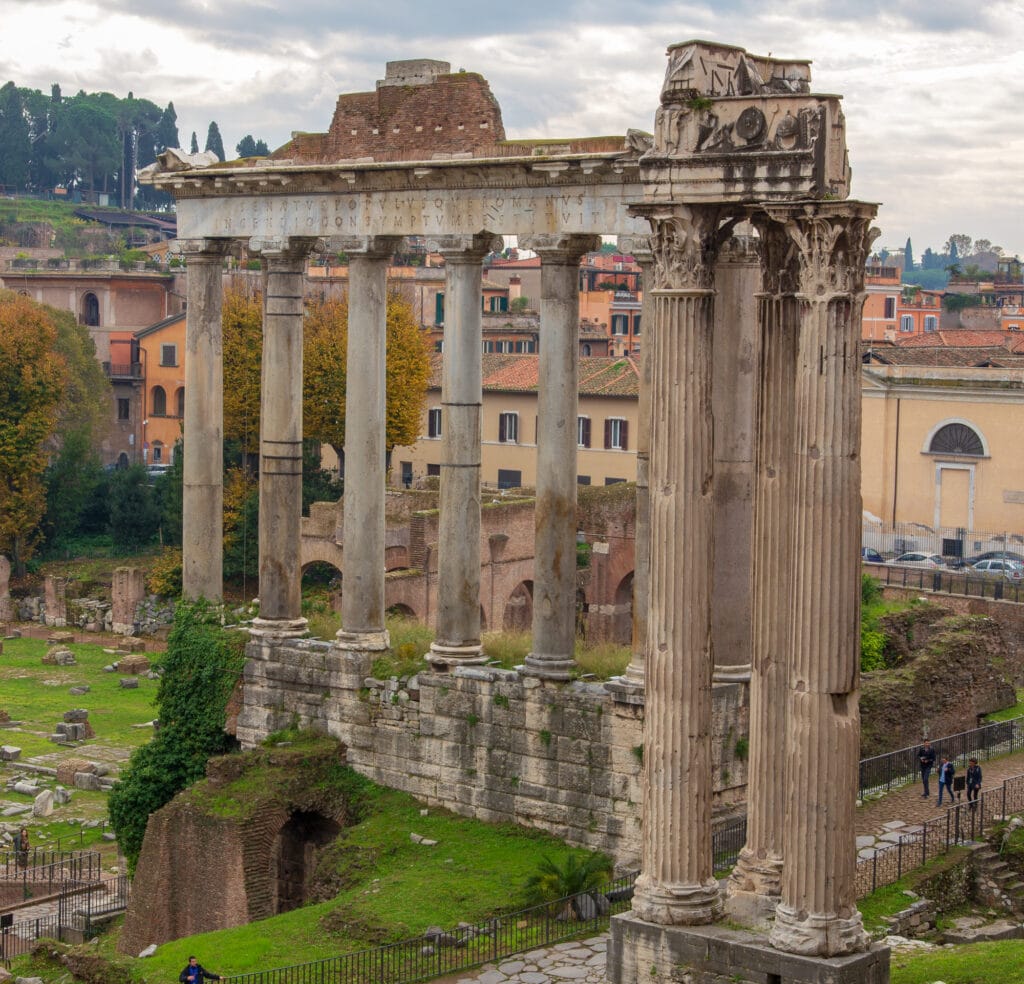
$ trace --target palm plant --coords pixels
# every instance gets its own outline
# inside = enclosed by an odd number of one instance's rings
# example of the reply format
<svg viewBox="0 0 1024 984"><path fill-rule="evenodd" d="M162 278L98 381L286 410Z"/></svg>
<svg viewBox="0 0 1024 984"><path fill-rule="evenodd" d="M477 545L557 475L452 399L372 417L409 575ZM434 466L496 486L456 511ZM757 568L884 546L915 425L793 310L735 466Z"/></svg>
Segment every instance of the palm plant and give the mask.
<svg viewBox="0 0 1024 984"><path fill-rule="evenodd" d="M525 883L524 889L528 905L537 905L592 892L610 878L613 863L607 855L597 852L569 851L561 864L547 855L542 856L536 871Z"/></svg>

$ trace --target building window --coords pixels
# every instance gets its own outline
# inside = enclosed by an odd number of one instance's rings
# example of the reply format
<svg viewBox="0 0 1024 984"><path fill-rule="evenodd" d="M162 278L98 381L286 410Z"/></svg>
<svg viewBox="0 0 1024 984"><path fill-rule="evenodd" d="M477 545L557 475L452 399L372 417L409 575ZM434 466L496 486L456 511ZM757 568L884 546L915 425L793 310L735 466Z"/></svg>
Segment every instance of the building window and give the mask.
<svg viewBox="0 0 1024 984"><path fill-rule="evenodd" d="M605 485L607 486L626 482L626 479L617 477L605 477Z"/></svg>
<svg viewBox="0 0 1024 984"><path fill-rule="evenodd" d="M440 477L441 472L440 468L440 464L430 464L428 463L426 467L426 473L428 477Z"/></svg>
<svg viewBox="0 0 1024 984"><path fill-rule="evenodd" d="M635 314L633 322L633 332L634 336L639 336L641 333L641 314Z"/></svg>
<svg viewBox="0 0 1024 984"><path fill-rule="evenodd" d="M443 339L435 341L434 346L434 351L438 353L443 353L444 349L444 343Z"/></svg>
<svg viewBox="0 0 1024 984"><path fill-rule="evenodd" d="M117 420L124 421L130 420L130 400L127 398L117 398Z"/></svg>
<svg viewBox="0 0 1024 984"><path fill-rule="evenodd" d="M900 318L900 332L913 332L914 328L914 324L912 315L902 315Z"/></svg>
<svg viewBox="0 0 1024 984"><path fill-rule="evenodd" d="M884 319L895 319L896 297L886 297L884 300Z"/></svg>
<svg viewBox="0 0 1024 984"><path fill-rule="evenodd" d="M493 341L488 340L483 342L483 353L492 353L494 350L494 345Z"/></svg>
<svg viewBox="0 0 1024 984"><path fill-rule="evenodd" d="M1008 331L1020 332L1020 328L1019 324L1008 324Z"/></svg>
<svg viewBox="0 0 1024 984"><path fill-rule="evenodd" d="M400 461L401 477L402 486L406 488L411 488L413 477L413 463L410 461Z"/></svg>
<svg viewBox="0 0 1024 984"><path fill-rule="evenodd" d="M183 419L185 414L185 393L184 388L179 388L176 393L176 402L177 416Z"/></svg>
<svg viewBox="0 0 1024 984"><path fill-rule="evenodd" d="M163 344L161 347L161 356L160 365L166 367L177 367L177 348L176 344Z"/></svg>
<svg viewBox="0 0 1024 984"><path fill-rule="evenodd" d="M937 330L937 317L933 315L926 315L924 321L924 332L933 332Z"/></svg>
<svg viewBox="0 0 1024 984"><path fill-rule="evenodd" d="M583 343L581 347L581 356L588 357L592 355L592 349L590 343Z"/></svg>
<svg viewBox="0 0 1024 984"><path fill-rule="evenodd" d="M533 340L529 340L521 341L523 340L515 342L515 351L518 353L533 353L535 350L535 344Z"/></svg>
<svg viewBox="0 0 1024 984"><path fill-rule="evenodd" d="M608 418L605 422L605 449L628 450L628 421L621 418Z"/></svg>
<svg viewBox="0 0 1024 984"><path fill-rule="evenodd" d="M502 443L518 443L518 413L514 412L505 412L500 414L499 419L499 435L498 440Z"/></svg>
<svg viewBox="0 0 1024 984"><path fill-rule="evenodd" d="M151 392L151 414L154 416L166 416L167 405L166 394L162 386L154 386Z"/></svg>
<svg viewBox="0 0 1024 984"><path fill-rule="evenodd" d="M522 475L520 470L498 469L498 485L499 489L509 489L520 488L522 485Z"/></svg>
<svg viewBox="0 0 1024 984"><path fill-rule="evenodd" d="M615 314L611 316L611 335L623 336L628 335L628 316L624 314Z"/></svg>
<svg viewBox="0 0 1024 984"><path fill-rule="evenodd" d="M427 436L430 438L440 438L442 433L441 408L432 408L428 410L428 429Z"/></svg>
<svg viewBox="0 0 1024 984"><path fill-rule="evenodd" d="M100 325L99 303L96 295L90 292L85 295L83 299L83 318L85 326L91 326L95 327Z"/></svg>
<svg viewBox="0 0 1024 984"><path fill-rule="evenodd" d="M444 294L440 292L435 297L435 317L434 322L435 326L441 326L444 322Z"/></svg>
<svg viewBox="0 0 1024 984"><path fill-rule="evenodd" d="M591 476L587 475L577 475L577 485L587 486L591 485Z"/></svg>
<svg viewBox="0 0 1024 984"><path fill-rule="evenodd" d="M159 441L154 441L152 447L152 457L153 463L161 463L163 460L163 444Z"/></svg>
<svg viewBox="0 0 1024 984"><path fill-rule="evenodd" d="M951 423L942 427L933 435L928 449L930 453L972 456L984 456L985 452L983 443L977 432L967 424L959 423Z"/></svg>
<svg viewBox="0 0 1024 984"><path fill-rule="evenodd" d="M591 448L591 422L589 417L583 416L577 418L578 447L583 448Z"/></svg>

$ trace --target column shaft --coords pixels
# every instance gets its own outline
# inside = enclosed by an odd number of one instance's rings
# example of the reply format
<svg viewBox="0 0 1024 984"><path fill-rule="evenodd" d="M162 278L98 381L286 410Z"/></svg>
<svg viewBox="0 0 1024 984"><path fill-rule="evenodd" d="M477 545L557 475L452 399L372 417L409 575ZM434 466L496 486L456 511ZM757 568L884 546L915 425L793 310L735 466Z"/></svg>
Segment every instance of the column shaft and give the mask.
<svg viewBox="0 0 1024 984"><path fill-rule="evenodd" d="M368 648L387 648L387 637L384 625L385 485L386 277L390 254L349 254L350 271L345 444L342 628L337 635L341 640L356 641Z"/></svg>
<svg viewBox="0 0 1024 984"><path fill-rule="evenodd" d="M223 248L187 253L187 287L183 488L183 596L192 600L202 598L218 602L222 599L223 583L223 391L222 278Z"/></svg>
<svg viewBox="0 0 1024 984"><path fill-rule="evenodd" d="M301 249L277 253L264 250L268 271L264 304L260 437L259 518L260 616L253 629L278 634L301 634L307 624L301 613L302 398L303 360L303 279L306 251Z"/></svg>
<svg viewBox="0 0 1024 984"><path fill-rule="evenodd" d="M851 203L766 211L782 218L800 256L800 330L795 378L793 502L792 642L787 729L787 792L782 893L771 935L772 945L787 951L828 957L863 950L868 942L856 907L854 817L859 746L860 464L860 380L859 333L864 258L869 244L868 225L875 208Z"/></svg>
<svg viewBox="0 0 1024 984"><path fill-rule="evenodd" d="M576 593L576 483L578 383L578 329L579 319L578 270L581 256L600 242L593 236L567 236L546 244L533 239L531 247L541 254L541 335L538 388L537 481L535 515L535 554L531 651L525 662L524 673L551 680L569 680L574 662Z"/></svg>
<svg viewBox="0 0 1024 984"><path fill-rule="evenodd" d="M664 924L698 924L713 921L722 909L712 869L711 834L711 697L713 664L710 603L713 562L713 524L711 381L712 290L657 290L654 303L653 354L650 479L650 572L644 746L644 825L642 873L638 879L632 908L641 919Z"/></svg>
<svg viewBox="0 0 1024 984"><path fill-rule="evenodd" d="M446 263L445 318L442 393L442 453L438 542L438 601L435 638L428 659L441 669L453 664L483 663L486 659L480 641L480 507L482 376L481 366L482 338L481 289L483 256L496 244L494 238L486 235L443 251Z"/></svg>
<svg viewBox="0 0 1024 984"><path fill-rule="evenodd" d="M786 710L789 679L791 540L792 428L797 333L799 328L799 303L791 296L762 294L759 301L760 347L752 591L753 595L752 658L749 765L747 784L747 839L729 884L729 911L736 917L758 922L772 911L781 891L787 779Z"/></svg>

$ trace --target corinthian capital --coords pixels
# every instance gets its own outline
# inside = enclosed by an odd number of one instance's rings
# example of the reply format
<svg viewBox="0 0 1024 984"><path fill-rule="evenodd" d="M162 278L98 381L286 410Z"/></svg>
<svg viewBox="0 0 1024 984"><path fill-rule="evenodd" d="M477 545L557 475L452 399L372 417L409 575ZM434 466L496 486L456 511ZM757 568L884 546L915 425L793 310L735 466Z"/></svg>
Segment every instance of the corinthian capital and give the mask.
<svg viewBox="0 0 1024 984"><path fill-rule="evenodd" d="M714 266L720 244L720 225L724 210L718 206L676 206L667 208L657 206L635 206L630 211L648 218L652 229L650 243L653 259L653 286L655 290L710 290L714 283Z"/></svg>
<svg viewBox="0 0 1024 984"><path fill-rule="evenodd" d="M863 291L865 262L872 242L880 232L870 226L878 208L872 204L848 201L815 203L787 206L764 206L767 219L781 227L790 244L794 247L798 271L798 290L807 297L821 297L859 294Z"/></svg>

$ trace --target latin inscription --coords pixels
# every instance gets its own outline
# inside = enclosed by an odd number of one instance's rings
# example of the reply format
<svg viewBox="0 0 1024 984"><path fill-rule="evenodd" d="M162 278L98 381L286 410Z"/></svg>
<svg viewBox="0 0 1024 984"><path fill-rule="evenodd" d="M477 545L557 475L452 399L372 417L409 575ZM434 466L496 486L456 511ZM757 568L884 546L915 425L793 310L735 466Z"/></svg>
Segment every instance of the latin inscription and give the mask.
<svg viewBox="0 0 1024 984"><path fill-rule="evenodd" d="M460 191L444 195L376 192L345 195L265 196L215 199L185 199L178 202L179 237L266 237L354 235L422 235L477 232L485 229L504 234L525 234L541 232L592 233L647 233L646 222L629 216L625 208L632 199L620 194L595 194L593 188L555 194L505 195Z"/></svg>

